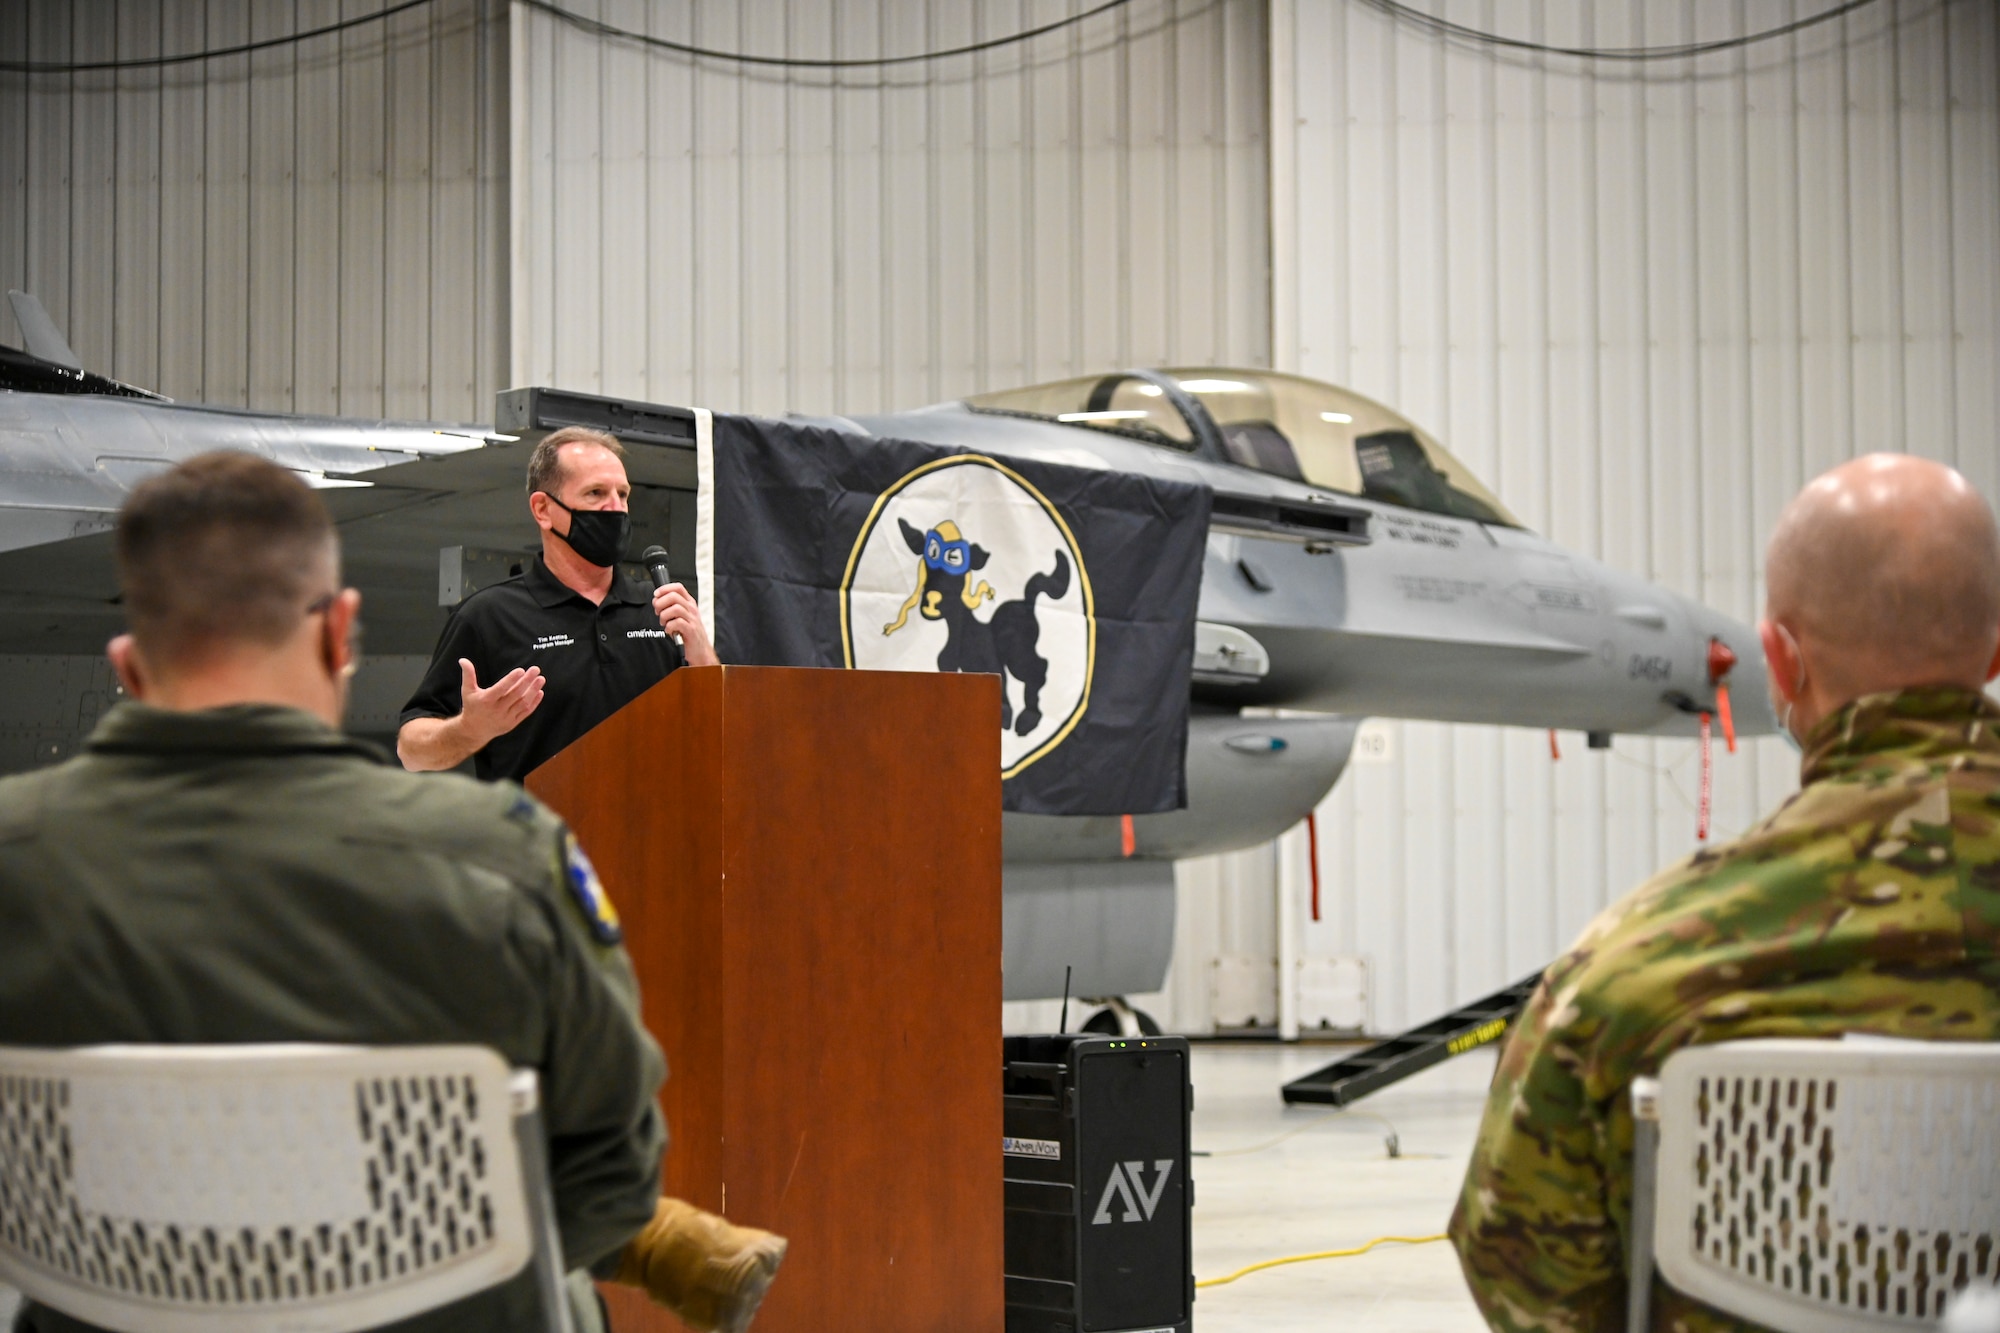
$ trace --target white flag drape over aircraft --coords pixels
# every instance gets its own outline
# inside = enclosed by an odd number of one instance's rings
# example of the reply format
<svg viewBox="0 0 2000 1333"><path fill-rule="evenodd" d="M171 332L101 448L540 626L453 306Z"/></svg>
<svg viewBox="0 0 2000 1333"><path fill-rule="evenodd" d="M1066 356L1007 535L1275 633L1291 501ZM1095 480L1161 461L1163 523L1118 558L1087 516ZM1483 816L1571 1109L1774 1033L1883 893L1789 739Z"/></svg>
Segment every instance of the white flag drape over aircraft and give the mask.
<svg viewBox="0 0 2000 1333"><path fill-rule="evenodd" d="M1125 473L1014 459L791 423L717 414L700 429L699 553L703 608L723 661L738 664L992 673L1002 676L1001 757L1005 809L1042 814L1138 814L1181 808L1185 803L1184 757L1195 619L1210 503L1205 487Z"/></svg>

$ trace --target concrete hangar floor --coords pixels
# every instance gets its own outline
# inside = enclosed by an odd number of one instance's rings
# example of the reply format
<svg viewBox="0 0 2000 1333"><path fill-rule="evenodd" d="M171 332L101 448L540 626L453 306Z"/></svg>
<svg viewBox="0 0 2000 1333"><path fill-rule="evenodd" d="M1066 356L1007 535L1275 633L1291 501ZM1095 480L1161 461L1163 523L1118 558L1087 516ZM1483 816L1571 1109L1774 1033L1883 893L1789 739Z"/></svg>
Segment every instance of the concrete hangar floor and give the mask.
<svg viewBox="0 0 2000 1333"><path fill-rule="evenodd" d="M1195 1158L1194 1272L1201 1282L1280 1256L1354 1248L1380 1236L1431 1236L1442 1232L1457 1198L1493 1071L1494 1047L1470 1052L1382 1090L1348 1109L1284 1105L1278 1091L1283 1083L1338 1058L1341 1049L1318 1044L1286 1046L1268 1042L1197 1042L1193 1048L1194 1148L1213 1155ZM1198 1291L1195 1323L1205 1333L1316 1333L1332 1328L1384 1333L1479 1333L1486 1328L1464 1285L1454 1251L1444 1241L1414 1246L1384 1245L1362 1255L1279 1266ZM1401 1156L1389 1157L1384 1137L1394 1130Z"/></svg>

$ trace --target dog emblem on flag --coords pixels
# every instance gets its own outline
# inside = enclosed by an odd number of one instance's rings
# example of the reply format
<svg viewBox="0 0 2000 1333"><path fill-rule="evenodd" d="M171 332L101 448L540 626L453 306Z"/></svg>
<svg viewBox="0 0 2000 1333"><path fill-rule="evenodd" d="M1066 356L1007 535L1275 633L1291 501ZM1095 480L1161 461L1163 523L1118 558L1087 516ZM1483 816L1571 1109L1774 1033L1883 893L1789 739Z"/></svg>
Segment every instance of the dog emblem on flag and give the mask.
<svg viewBox="0 0 2000 1333"><path fill-rule="evenodd" d="M958 456L935 461L904 476L882 493L857 538L841 589L843 646L849 668L976 672L1001 676L1002 777L1012 777L1064 742L1088 707L1096 639L1091 587L1073 533L1059 511L1033 486L1008 467L981 456Z"/></svg>

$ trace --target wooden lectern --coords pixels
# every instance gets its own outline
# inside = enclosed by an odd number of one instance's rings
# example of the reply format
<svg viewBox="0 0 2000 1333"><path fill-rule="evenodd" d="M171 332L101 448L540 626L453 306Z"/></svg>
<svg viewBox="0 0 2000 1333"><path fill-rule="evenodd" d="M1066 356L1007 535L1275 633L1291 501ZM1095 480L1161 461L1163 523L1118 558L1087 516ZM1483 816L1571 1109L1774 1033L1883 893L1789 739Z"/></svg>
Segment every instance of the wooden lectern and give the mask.
<svg viewBox="0 0 2000 1333"><path fill-rule="evenodd" d="M876 1333L999 1333L1003 1326L999 682L994 676L732 667L680 669L528 776L526 786L565 818L588 851L621 918L642 989L645 1020L670 1060L662 1101L671 1131L664 1190L712 1211L789 1236L791 1248L754 1333L855 1329ZM638 1292L606 1286L617 1333L681 1328Z"/></svg>

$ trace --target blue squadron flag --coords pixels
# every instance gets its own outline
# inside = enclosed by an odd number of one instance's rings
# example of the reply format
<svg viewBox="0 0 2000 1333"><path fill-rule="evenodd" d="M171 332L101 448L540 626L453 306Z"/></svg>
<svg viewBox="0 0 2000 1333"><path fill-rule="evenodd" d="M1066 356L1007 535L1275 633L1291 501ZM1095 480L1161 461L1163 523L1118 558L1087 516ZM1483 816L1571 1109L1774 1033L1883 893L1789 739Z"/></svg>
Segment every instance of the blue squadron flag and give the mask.
<svg viewBox="0 0 2000 1333"><path fill-rule="evenodd" d="M1001 677L1000 745L1005 809L1042 814L1140 814L1181 808L1185 803L1184 759L1195 620L1211 494L1201 485L875 437L798 423L702 413L697 427L699 468L697 583L703 610L723 661L745 664L989 673Z"/></svg>

